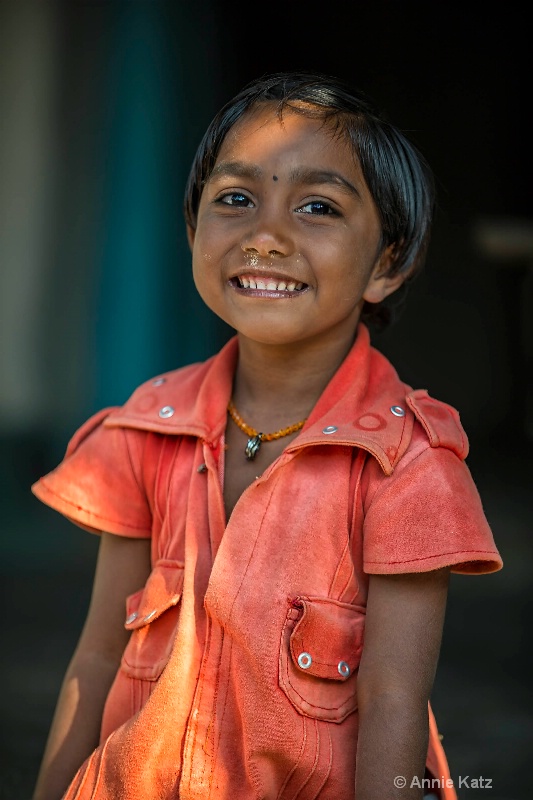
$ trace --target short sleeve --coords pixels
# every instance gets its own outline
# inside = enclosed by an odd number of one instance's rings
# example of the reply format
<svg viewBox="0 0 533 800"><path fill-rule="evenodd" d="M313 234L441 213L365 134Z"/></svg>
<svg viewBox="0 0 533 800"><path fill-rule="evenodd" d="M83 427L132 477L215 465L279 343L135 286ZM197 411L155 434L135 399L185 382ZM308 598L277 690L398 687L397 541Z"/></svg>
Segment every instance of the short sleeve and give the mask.
<svg viewBox="0 0 533 800"><path fill-rule="evenodd" d="M115 427L104 427L103 422L113 408L102 410L86 421L70 440L64 459L56 468L39 479L32 485L31 490L37 498L81 527L95 533L104 531L134 538L151 538L151 511L141 481L144 432Z"/></svg>
<svg viewBox="0 0 533 800"><path fill-rule="evenodd" d="M366 510L363 534L364 571L371 574L393 574L428 571L451 565L453 572L471 574L495 572L502 567L502 561L484 512L478 491L466 463L450 449L426 445L413 455L405 457L391 476L381 476L375 481Z"/></svg>

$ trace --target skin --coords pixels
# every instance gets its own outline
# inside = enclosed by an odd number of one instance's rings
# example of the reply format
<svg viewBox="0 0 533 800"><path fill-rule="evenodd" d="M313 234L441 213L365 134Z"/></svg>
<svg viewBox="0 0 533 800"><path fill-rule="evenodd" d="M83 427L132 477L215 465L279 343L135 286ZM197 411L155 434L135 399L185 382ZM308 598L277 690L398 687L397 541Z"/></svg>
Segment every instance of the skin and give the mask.
<svg viewBox="0 0 533 800"><path fill-rule="evenodd" d="M364 300L377 303L400 286L404 276L386 277L392 251L382 249L379 216L352 150L318 121L288 112L281 123L269 107L241 119L227 136L201 198L196 229L188 228L196 287L207 305L239 333L239 356L232 397L243 418L261 432L275 431L306 417L352 345ZM422 790L393 787L395 775L423 776L428 734L427 705L437 664L445 610L448 576L447 569L418 575L370 576L364 651L358 677L360 731L357 758L355 800L376 800L422 797ZM123 628L126 597L144 585L150 571L150 542L103 533L91 601L86 623L63 683L33 800L59 800L79 767L97 745L104 704L129 635ZM242 456L247 437L229 420L226 433L224 500L228 518L241 493L282 451L293 436L263 444L253 463ZM301 291L239 289L237 276L304 285Z"/></svg>

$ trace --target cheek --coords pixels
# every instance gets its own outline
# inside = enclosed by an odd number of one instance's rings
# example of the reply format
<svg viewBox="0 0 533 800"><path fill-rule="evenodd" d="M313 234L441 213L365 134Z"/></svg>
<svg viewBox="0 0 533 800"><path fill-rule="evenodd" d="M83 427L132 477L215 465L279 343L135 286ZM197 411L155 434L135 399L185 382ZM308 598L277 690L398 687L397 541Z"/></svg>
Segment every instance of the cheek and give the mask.
<svg viewBox="0 0 533 800"><path fill-rule="evenodd" d="M206 230L205 226L199 224L197 229L192 252L192 258L193 272L200 277L206 275L212 276L215 268L221 261L221 249L220 245L217 241L218 237L212 233L211 229Z"/></svg>
<svg viewBox="0 0 533 800"><path fill-rule="evenodd" d="M202 252L198 254L193 255L192 268L193 279L197 289L203 297L212 285L212 281L210 280L212 259L209 253Z"/></svg>
<svg viewBox="0 0 533 800"><path fill-rule="evenodd" d="M197 231L192 252L192 262L193 274L200 279L211 272L214 261L212 249L209 240L200 229Z"/></svg>
<svg viewBox="0 0 533 800"><path fill-rule="evenodd" d="M204 303L215 313L220 314L222 307L223 287L221 284L221 277L216 265L216 260L206 247L199 248L200 243L198 240L193 251L192 266L192 271L193 281L198 292Z"/></svg>

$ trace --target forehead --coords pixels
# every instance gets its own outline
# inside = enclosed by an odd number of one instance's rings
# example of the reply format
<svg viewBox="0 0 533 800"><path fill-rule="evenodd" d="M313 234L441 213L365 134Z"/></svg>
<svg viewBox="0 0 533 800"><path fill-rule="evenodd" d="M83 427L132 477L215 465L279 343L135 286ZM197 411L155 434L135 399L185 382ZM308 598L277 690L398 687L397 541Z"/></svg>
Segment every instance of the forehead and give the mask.
<svg viewBox="0 0 533 800"><path fill-rule="evenodd" d="M220 162L237 161L244 162L283 172L283 168L289 170L301 165L333 169L362 177L361 167L354 149L343 130L336 125L335 121L300 113L286 107L280 119L276 104L266 104L247 112L233 126L226 135L217 157L215 168Z"/></svg>

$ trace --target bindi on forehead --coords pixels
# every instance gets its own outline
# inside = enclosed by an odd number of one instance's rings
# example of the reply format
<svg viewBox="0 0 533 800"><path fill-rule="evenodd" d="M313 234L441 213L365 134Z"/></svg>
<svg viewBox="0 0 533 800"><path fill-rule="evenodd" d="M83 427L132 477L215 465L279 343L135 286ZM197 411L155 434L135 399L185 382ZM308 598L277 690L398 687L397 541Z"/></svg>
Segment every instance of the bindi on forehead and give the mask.
<svg viewBox="0 0 533 800"><path fill-rule="evenodd" d="M277 175L273 175L273 181L278 181L278 177Z"/></svg>

